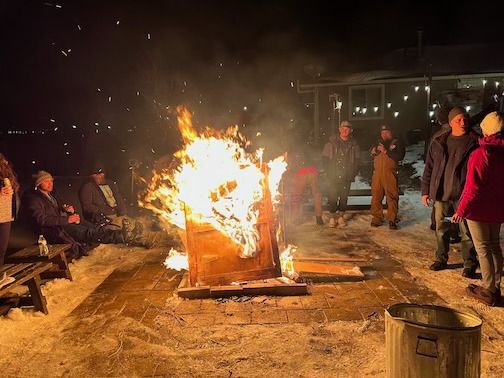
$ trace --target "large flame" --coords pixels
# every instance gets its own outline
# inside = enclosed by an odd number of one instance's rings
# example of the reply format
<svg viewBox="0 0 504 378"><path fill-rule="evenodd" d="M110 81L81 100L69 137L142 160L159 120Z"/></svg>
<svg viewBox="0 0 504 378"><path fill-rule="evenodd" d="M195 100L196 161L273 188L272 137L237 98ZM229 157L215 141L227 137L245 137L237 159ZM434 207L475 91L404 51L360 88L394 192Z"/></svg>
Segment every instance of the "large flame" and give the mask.
<svg viewBox="0 0 504 378"><path fill-rule="evenodd" d="M263 186L266 182L274 204L279 200L278 188L282 175L286 169L287 164L282 156L266 164L267 168L262 164L262 148L251 154L245 150L249 145L245 138L239 133L237 127L230 127L223 133L206 127L202 132L198 132L193 128L190 112L183 107L178 107L178 126L185 145L173 155L177 160L175 167L155 172L144 199L140 201L141 205L152 210L164 219L181 229L185 229L186 216L191 217L192 222L211 224L216 229L241 246L241 257L254 256L259 235L256 227L259 214L258 206L266 192Z"/></svg>

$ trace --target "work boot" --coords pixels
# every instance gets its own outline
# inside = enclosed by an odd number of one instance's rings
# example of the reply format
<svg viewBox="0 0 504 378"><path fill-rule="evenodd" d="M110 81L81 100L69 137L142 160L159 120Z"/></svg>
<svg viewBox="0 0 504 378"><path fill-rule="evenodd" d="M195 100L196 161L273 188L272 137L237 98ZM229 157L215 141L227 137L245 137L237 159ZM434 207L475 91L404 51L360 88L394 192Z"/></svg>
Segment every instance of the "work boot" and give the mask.
<svg viewBox="0 0 504 378"><path fill-rule="evenodd" d="M447 268L447 264L439 261L435 261L429 268L431 269L429 270L438 271L443 270Z"/></svg>
<svg viewBox="0 0 504 378"><path fill-rule="evenodd" d="M338 225L338 226L342 227L345 227L347 225L345 220L343 216L340 216L337 221Z"/></svg>
<svg viewBox="0 0 504 378"><path fill-rule="evenodd" d="M496 294L494 294L490 291L480 286L474 285L469 285L466 289L466 294L470 297L475 299L482 303L483 303L489 306L495 306L495 305L497 301Z"/></svg>
<svg viewBox="0 0 504 378"><path fill-rule="evenodd" d="M336 219L333 217L331 217L329 221L329 227L331 228L335 228L336 226Z"/></svg>
<svg viewBox="0 0 504 378"><path fill-rule="evenodd" d="M462 276L466 278L474 279L478 278L476 276L476 268L464 268L462 272Z"/></svg>
<svg viewBox="0 0 504 378"><path fill-rule="evenodd" d="M125 218L122 221L122 232L124 240L124 242L128 244L132 242L134 239L134 228L129 219Z"/></svg>
<svg viewBox="0 0 504 378"><path fill-rule="evenodd" d="M324 224L323 220L321 216L316 216L316 224L318 225L322 225Z"/></svg>
<svg viewBox="0 0 504 378"><path fill-rule="evenodd" d="M382 222L383 221L373 218L371 222L371 226L373 227L377 227L381 226Z"/></svg>

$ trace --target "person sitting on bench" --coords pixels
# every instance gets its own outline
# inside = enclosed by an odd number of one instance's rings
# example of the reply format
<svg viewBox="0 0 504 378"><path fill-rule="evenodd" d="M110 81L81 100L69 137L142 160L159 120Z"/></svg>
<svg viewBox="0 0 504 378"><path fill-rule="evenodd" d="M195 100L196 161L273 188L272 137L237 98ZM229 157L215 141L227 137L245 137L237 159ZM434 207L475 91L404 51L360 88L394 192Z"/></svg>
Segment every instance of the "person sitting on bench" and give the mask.
<svg viewBox="0 0 504 378"><path fill-rule="evenodd" d="M127 214L125 204L116 184L112 181L107 179L104 167L100 164L95 164L92 170L89 179L82 186L79 191L79 197L83 211L84 218L88 221L98 225L115 225L120 227L124 218Z"/></svg>
<svg viewBox="0 0 504 378"><path fill-rule="evenodd" d="M111 243L116 244L127 243L141 246L142 232L141 227L135 227L132 231L125 227L115 230L111 230L97 226L92 223L80 218L80 215L76 213L72 205L60 206L56 198L51 194L53 190L53 178L51 174L45 171L39 171L34 176L35 189L27 192L22 198L22 208L34 231L38 235L44 235L48 242L53 244L64 243L69 243L76 245L78 254L87 254L87 246L98 243Z"/></svg>

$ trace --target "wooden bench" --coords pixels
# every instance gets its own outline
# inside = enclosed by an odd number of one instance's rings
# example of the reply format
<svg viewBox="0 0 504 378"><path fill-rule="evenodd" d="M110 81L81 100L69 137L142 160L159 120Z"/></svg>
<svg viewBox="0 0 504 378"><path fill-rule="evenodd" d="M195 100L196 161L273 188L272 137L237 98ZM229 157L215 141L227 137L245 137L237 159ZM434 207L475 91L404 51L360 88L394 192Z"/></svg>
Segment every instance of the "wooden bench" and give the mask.
<svg viewBox="0 0 504 378"><path fill-rule="evenodd" d="M0 277L5 273L9 276L14 278L16 280L0 289L0 315L4 315L11 307L20 306L31 306L36 310L47 314L48 312L45 298L40 289L41 279L40 275L52 268L52 263L48 262L39 262L35 263L7 264L0 266ZM16 297L6 301L1 301L3 296L10 292L19 285L27 285L29 290L29 296L25 297Z"/></svg>
<svg viewBox="0 0 504 378"><path fill-rule="evenodd" d="M42 279L63 278L73 280L65 253L70 250L72 244L53 244L48 246L49 251L48 255L40 255L38 245L29 246L5 257L5 263L12 264L43 262L49 262L53 264L51 271L44 272L41 276Z"/></svg>

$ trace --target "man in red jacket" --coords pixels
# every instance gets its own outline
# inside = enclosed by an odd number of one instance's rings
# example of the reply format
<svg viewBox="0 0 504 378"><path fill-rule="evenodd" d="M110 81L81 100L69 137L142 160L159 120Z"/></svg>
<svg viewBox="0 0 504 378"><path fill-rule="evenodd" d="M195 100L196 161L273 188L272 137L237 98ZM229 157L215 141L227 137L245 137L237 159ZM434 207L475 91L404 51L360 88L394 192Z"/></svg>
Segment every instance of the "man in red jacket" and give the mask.
<svg viewBox="0 0 504 378"><path fill-rule="evenodd" d="M503 266L503 257L500 242L500 231L501 225L504 221L504 159L504 115L494 112L486 116L480 125L484 136L479 142L480 146L473 152L469 159L465 187L457 210L451 221L458 223L466 219L478 254L482 276L482 286L470 285L466 290L468 295L488 305L493 306L500 300L501 292L500 285Z"/></svg>

